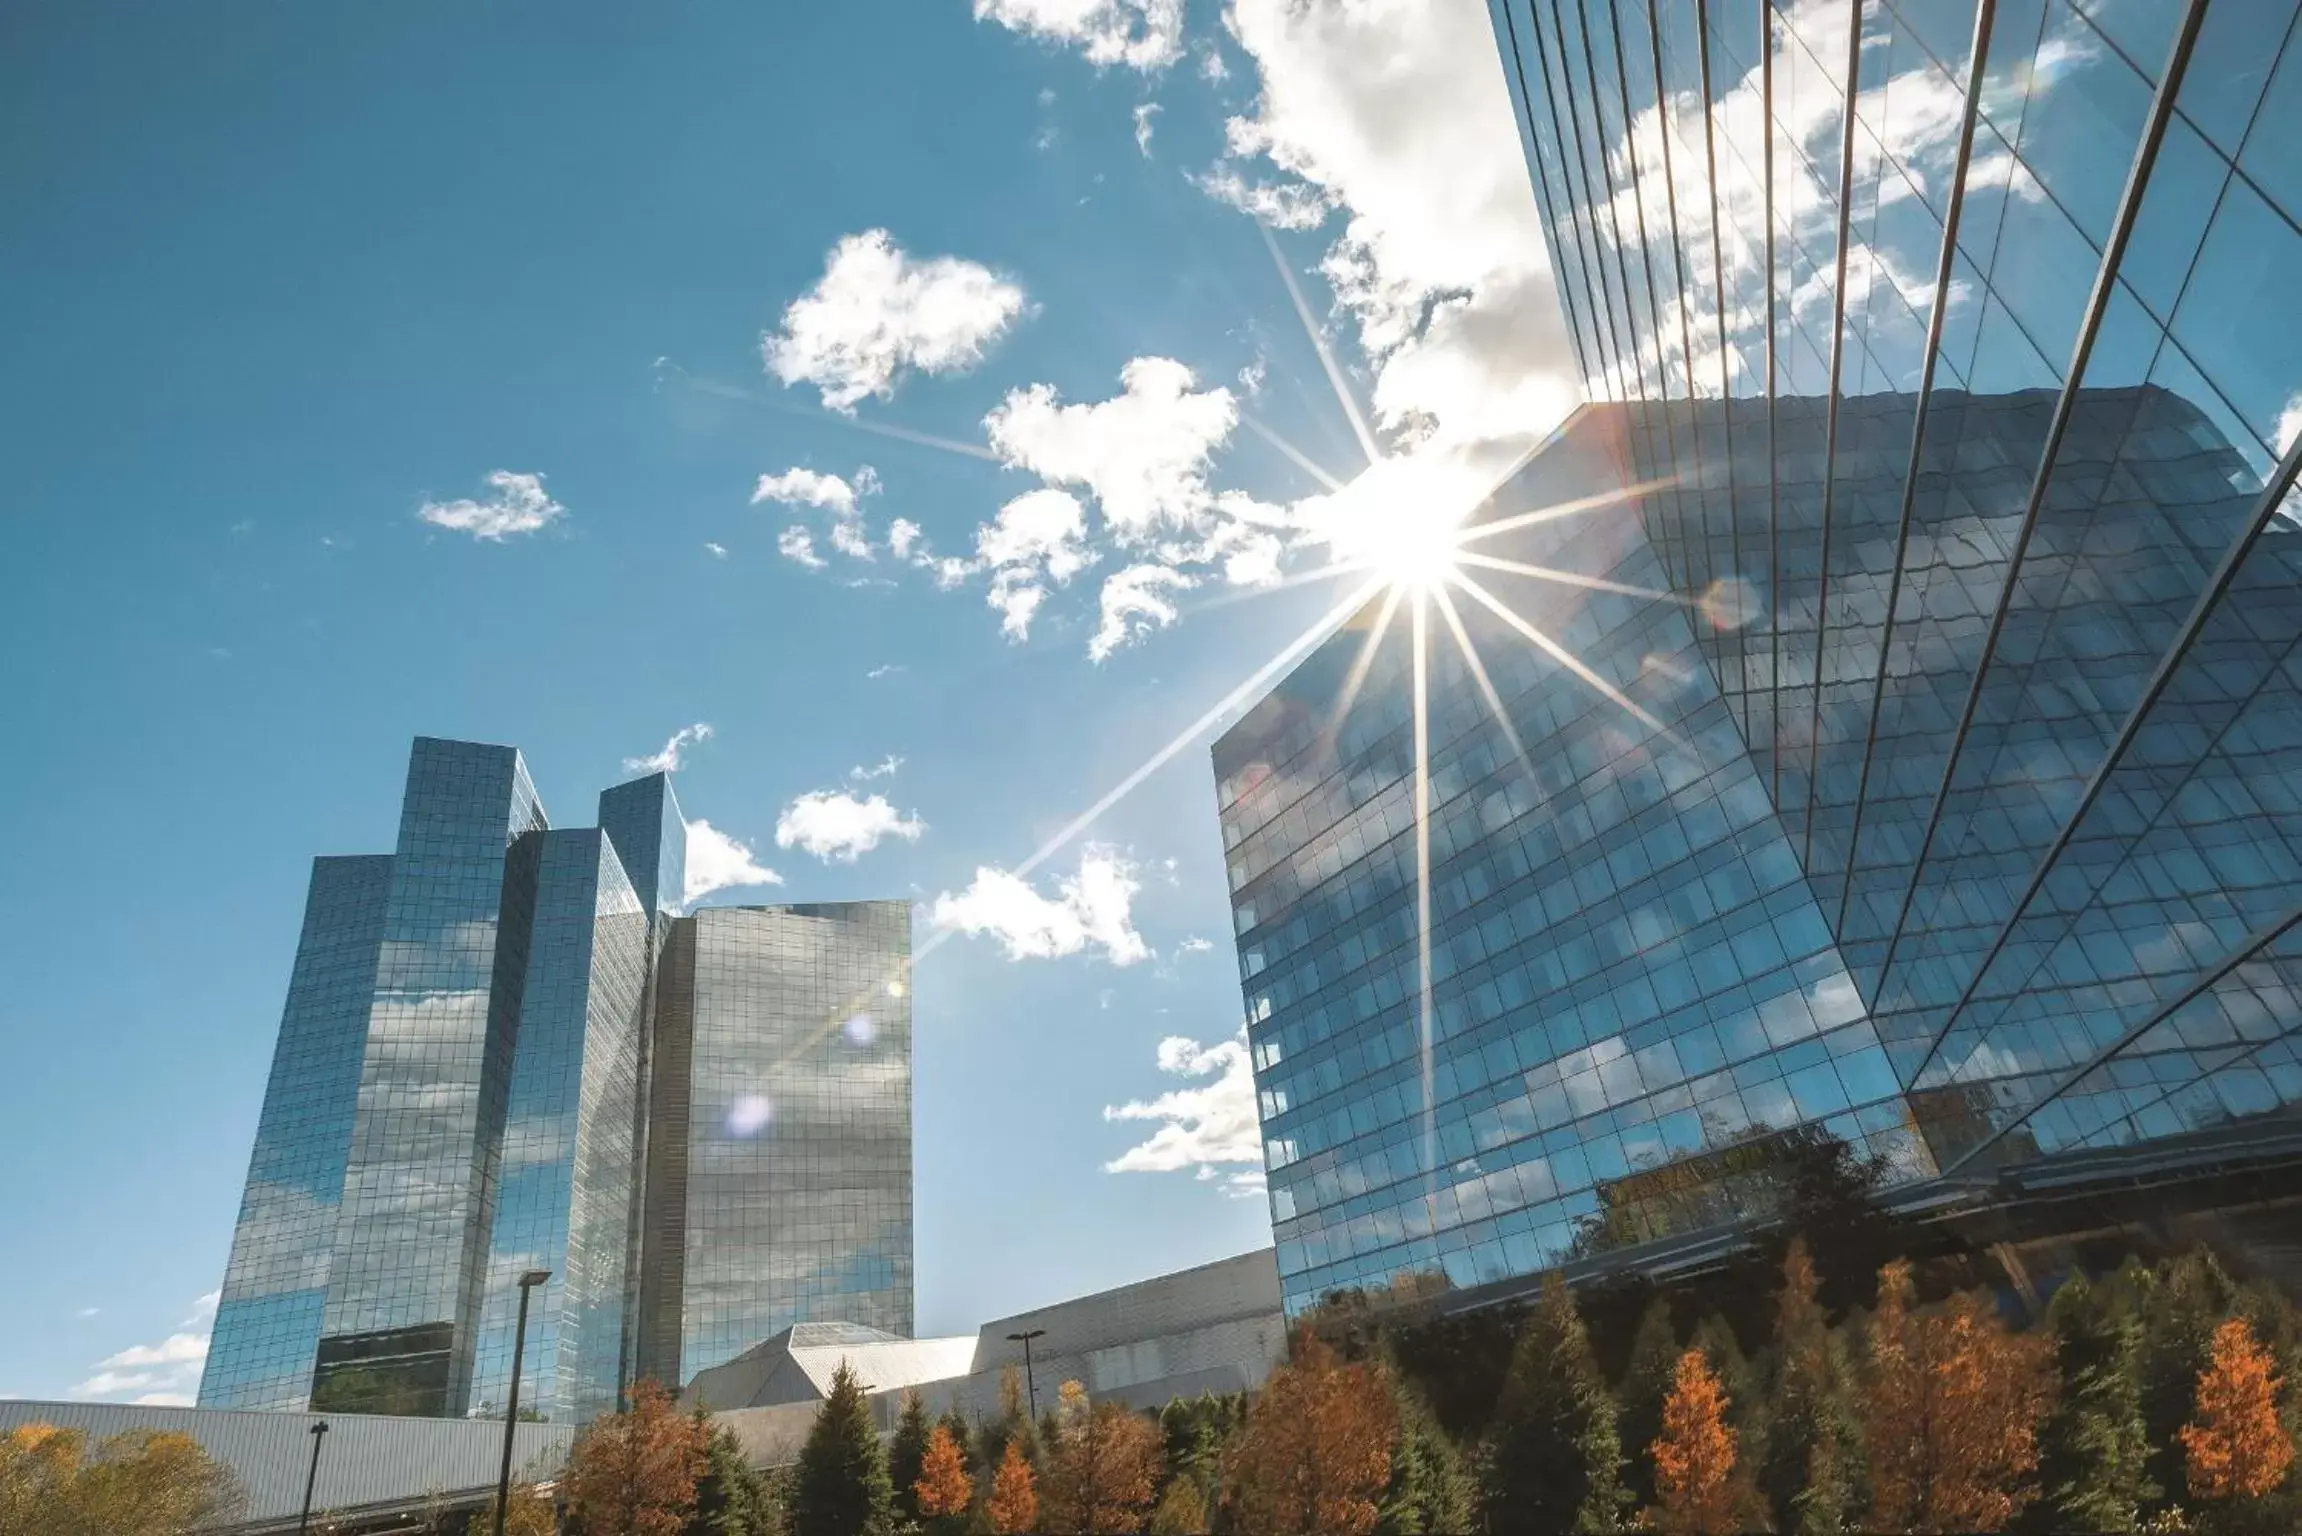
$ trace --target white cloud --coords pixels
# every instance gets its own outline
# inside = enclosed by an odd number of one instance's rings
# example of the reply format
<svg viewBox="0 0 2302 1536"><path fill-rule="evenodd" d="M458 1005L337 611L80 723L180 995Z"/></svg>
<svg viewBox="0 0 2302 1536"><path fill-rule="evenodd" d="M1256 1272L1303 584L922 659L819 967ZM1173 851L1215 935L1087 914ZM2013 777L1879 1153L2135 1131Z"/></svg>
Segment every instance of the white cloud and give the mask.
<svg viewBox="0 0 2302 1536"><path fill-rule="evenodd" d="M863 781L892 776L900 769L905 760L898 755L889 754L878 763L868 768L858 765L850 769L849 776L852 780Z"/></svg>
<svg viewBox="0 0 2302 1536"><path fill-rule="evenodd" d="M1228 79L1230 71L1218 46L1211 42L1203 42L1198 49L1198 70L1201 78L1211 84L1220 84Z"/></svg>
<svg viewBox="0 0 2302 1536"><path fill-rule="evenodd" d="M419 520L445 529L472 534L475 539L499 542L508 536L536 532L564 514L564 507L545 494L541 475L496 469L484 478L493 493L485 500L460 499L448 502L425 501L418 509Z"/></svg>
<svg viewBox="0 0 2302 1536"><path fill-rule="evenodd" d="M1184 938L1177 946L1177 955L1207 952L1214 948L1213 942L1201 936L1191 935Z"/></svg>
<svg viewBox="0 0 2302 1536"><path fill-rule="evenodd" d="M1187 1037L1171 1036L1158 1045L1157 1061L1160 1071L1183 1078L1212 1078L1203 1085L1176 1089L1147 1101L1135 1101L1103 1109L1105 1121L1162 1121L1150 1137L1104 1165L1109 1172L1175 1172L1192 1167L1200 1180L1223 1180L1226 1193L1245 1198L1262 1192L1262 1151L1252 1075L1244 1029L1232 1039L1205 1046ZM1226 1170L1225 1165L1252 1164L1252 1170Z"/></svg>
<svg viewBox="0 0 2302 1536"><path fill-rule="evenodd" d="M783 884L783 876L758 864L749 845L713 827L708 821L699 819L686 823L685 874L684 902L690 905L710 894L724 889Z"/></svg>
<svg viewBox="0 0 2302 1536"><path fill-rule="evenodd" d="M711 541L706 541L702 546L716 558L725 559L728 553L727 549L721 544Z"/></svg>
<svg viewBox="0 0 2302 1536"><path fill-rule="evenodd" d="M157 1344L134 1344L97 1362L90 1376L69 1389L72 1397L126 1399L143 1403L181 1405L190 1401L206 1359L220 1292L209 1292L197 1299L191 1314ZM94 1308L80 1314L92 1317Z"/></svg>
<svg viewBox="0 0 2302 1536"><path fill-rule="evenodd" d="M786 309L779 329L762 337L762 354L768 370L788 386L805 382L817 386L825 407L848 414L867 396L891 398L901 377L910 369L933 375L963 372L979 363L987 350L1026 309L1023 288L982 265L956 257L916 258L898 248L887 230L875 229L843 238L829 253L823 278Z"/></svg>
<svg viewBox="0 0 2302 1536"><path fill-rule="evenodd" d="M1137 104L1133 109L1134 139L1140 154L1146 158L1151 158L1151 144L1154 132L1153 119L1163 109L1156 101Z"/></svg>
<svg viewBox="0 0 2302 1536"><path fill-rule="evenodd" d="M854 513L858 508L860 495L868 494L877 489L877 476L870 466L864 466L858 473L858 486L837 475L820 473L803 467L794 467L780 475L759 475L751 501L753 505L771 501L787 505L803 505L827 509L840 513Z"/></svg>
<svg viewBox="0 0 2302 1536"><path fill-rule="evenodd" d="M915 842L927 829L920 818L897 811L883 795L875 794L860 799L844 791L819 790L797 796L779 815L775 836L778 847L798 848L824 862L853 862L891 836Z"/></svg>
<svg viewBox="0 0 2302 1536"><path fill-rule="evenodd" d="M875 666L867 671L866 676L867 680L878 680L908 669L902 664L887 663Z"/></svg>
<svg viewBox="0 0 2302 1536"><path fill-rule="evenodd" d="M992 20L1016 32L1076 48L1098 68L1121 64L1147 73L1166 67L1180 58L1183 48L1183 0L974 0L976 20Z"/></svg>
<svg viewBox="0 0 2302 1536"><path fill-rule="evenodd" d="M1009 959L1054 958L1095 950L1114 965L1126 966L1148 958L1149 948L1131 924L1131 904L1140 887L1136 864L1111 848L1093 844L1083 849L1077 874L1059 879L1053 897L1040 894L1023 876L981 865L965 892L938 894L931 908L931 920L937 928L998 938Z"/></svg>
<svg viewBox="0 0 2302 1536"><path fill-rule="evenodd" d="M896 517L890 522L888 536L890 551L898 561L911 559L915 547L919 547L923 536L923 531L919 525L903 517Z"/></svg>
<svg viewBox="0 0 2302 1536"><path fill-rule="evenodd" d="M658 753L622 760L625 771L633 773L675 772L682 768L687 751L712 738L715 729L709 722L697 722L674 732Z"/></svg>
<svg viewBox="0 0 2302 1536"><path fill-rule="evenodd" d="M994 520L977 528L977 562L939 562L938 585L947 585L946 574L962 579L977 567L994 573L986 601L1003 615L1002 632L1017 641L1027 638L1030 623L1045 595L1045 582L1063 585L1096 558L1085 542L1085 516L1079 501L1067 492L1043 487L1006 502Z"/></svg>
<svg viewBox="0 0 2302 1536"><path fill-rule="evenodd" d="M777 548L784 557L809 569L823 570L828 564L816 551L811 533L803 526L795 524L786 527L778 536Z"/></svg>
<svg viewBox="0 0 2302 1536"><path fill-rule="evenodd" d="M1090 659L1100 662L1108 658L1113 652L1145 634L1172 624L1179 614L1167 593L1190 589L1198 584L1193 577L1167 566L1146 563L1120 571L1103 582L1100 596L1101 620L1089 646Z"/></svg>
<svg viewBox="0 0 2302 1536"><path fill-rule="evenodd" d="M877 493L881 486L876 472L869 464L860 467L852 484L839 476L795 466L779 475L760 475L750 502L754 505L770 502L782 505L826 509L834 515L828 534L833 548L852 559L871 560L875 555L863 523L862 499ZM812 536L807 541L809 554L813 554Z"/></svg>
<svg viewBox="0 0 2302 1536"><path fill-rule="evenodd" d="M1260 89L1252 112L1228 123L1230 158L1204 181L1210 190L1275 223L1308 228L1323 205L1345 210L1348 219L1323 268L1374 366L1373 405L1383 426L1449 446L1522 445L1557 422L1574 403L1573 363L1551 285L1534 197L1487 12L1473 0L1355 0L1313 7L1288 0L1230 0L1225 17L1230 34L1255 62ZM1252 187L1237 167L1260 159L1284 179Z"/></svg>
<svg viewBox="0 0 2302 1536"><path fill-rule="evenodd" d="M984 420L990 443L1007 465L1031 471L1050 484L1084 486L1093 495L1105 519L1122 539L1140 539L1162 526L1194 527L1211 503L1205 477L1212 454L1227 441L1237 422L1236 402L1227 387L1198 390L1193 372L1181 363L1162 357L1137 357L1122 368L1122 394L1099 403L1063 405L1053 387L1042 383L1011 392Z"/></svg>

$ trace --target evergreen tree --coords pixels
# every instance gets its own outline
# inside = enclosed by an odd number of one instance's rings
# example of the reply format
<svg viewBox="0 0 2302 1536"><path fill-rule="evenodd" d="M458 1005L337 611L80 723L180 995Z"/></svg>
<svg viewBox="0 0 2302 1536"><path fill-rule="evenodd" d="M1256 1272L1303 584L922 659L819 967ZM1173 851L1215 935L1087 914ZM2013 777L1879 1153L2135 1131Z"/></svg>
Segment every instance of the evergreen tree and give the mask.
<svg viewBox="0 0 2302 1536"><path fill-rule="evenodd" d="M1778 1530L1788 1536L1822 1536L1839 1531L1858 1500L1852 1477L1861 1460L1855 1420L1848 1405L1842 1346L1831 1330L1818 1294L1818 1278L1804 1240L1794 1238L1786 1252L1773 1332L1770 1403L1763 1445L1751 1448L1758 1486Z"/></svg>
<svg viewBox="0 0 2302 1536"><path fill-rule="evenodd" d="M686 1528L686 1536L772 1536L773 1501L764 1476L752 1468L733 1434L724 1428L713 1428L701 1407L694 1415L699 1435L704 1439L707 1460L704 1474L697 1482L696 1509Z"/></svg>
<svg viewBox="0 0 2302 1536"><path fill-rule="evenodd" d="M835 1373L831 1390L799 1455L789 1509L793 1536L887 1536L893 1525L893 1495L887 1465L861 1384L852 1369L843 1362Z"/></svg>
<svg viewBox="0 0 2302 1536"><path fill-rule="evenodd" d="M2040 1433L2041 1501L2027 1513L2026 1527L2033 1531L2127 1532L2134 1529L2144 1505L2158 1494L2146 1473L2150 1449L2143 1419L2140 1370L2141 1323L2113 1287L2097 1288L2079 1276L2059 1288L2049 1305L2043 1325L2052 1340L2061 1392Z"/></svg>
<svg viewBox="0 0 2302 1536"><path fill-rule="evenodd" d="M2213 1333L2232 1312L2239 1298L2237 1289L2213 1255L2201 1248L2160 1264L2152 1271L2132 1263L2117 1277L2120 1284L2136 1296L2142 1324L2141 1365L2141 1402L2150 1458L2146 1472L2165 1500L2174 1500L2186 1483L2186 1470L2178 1435L2191 1413L2197 1376L2208 1367Z"/></svg>
<svg viewBox="0 0 2302 1536"><path fill-rule="evenodd" d="M1483 1496L1490 1524L1497 1530L1591 1533L1621 1529L1626 1498L1620 1482L1622 1460L1615 1411L1572 1297L1561 1275L1546 1275L1538 1304L1522 1325L1484 1454Z"/></svg>
<svg viewBox="0 0 2302 1536"><path fill-rule="evenodd" d="M978 1437L977 1458L987 1477L999 1466L1010 1443L1014 1443L1025 1462L1033 1468L1038 1467L1041 1451L1039 1437L1025 1410L1025 1387L1021 1372L1009 1365L1000 1372L998 1412L982 1428Z"/></svg>
<svg viewBox="0 0 2302 1536"><path fill-rule="evenodd" d="M1154 1508L1147 1529L1150 1536L1207 1536L1210 1524L1206 1500L1196 1480L1188 1476L1170 1477L1165 1491Z"/></svg>
<svg viewBox="0 0 2302 1536"><path fill-rule="evenodd" d="M907 1389L903 1394L897 1425L888 1447L888 1469L897 1513L903 1521L917 1522L919 1514L915 1485L919 1479L931 1432L931 1425L922 1399L917 1391Z"/></svg>
<svg viewBox="0 0 2302 1536"><path fill-rule="evenodd" d="M1476 1484L1459 1450L1444 1432L1424 1397L1392 1371L1390 1375L1398 1432L1389 1481L1379 1501L1375 1536L1443 1536L1477 1529Z"/></svg>
<svg viewBox="0 0 2302 1536"><path fill-rule="evenodd" d="M1625 1486L1635 1502L1642 1507L1654 1502L1655 1492L1650 1448L1661 1434L1664 1403L1670 1391L1681 1349L1672 1320L1670 1297L1658 1294L1646 1310L1635 1333L1627 1366L1617 1395L1620 1439L1625 1455Z"/></svg>

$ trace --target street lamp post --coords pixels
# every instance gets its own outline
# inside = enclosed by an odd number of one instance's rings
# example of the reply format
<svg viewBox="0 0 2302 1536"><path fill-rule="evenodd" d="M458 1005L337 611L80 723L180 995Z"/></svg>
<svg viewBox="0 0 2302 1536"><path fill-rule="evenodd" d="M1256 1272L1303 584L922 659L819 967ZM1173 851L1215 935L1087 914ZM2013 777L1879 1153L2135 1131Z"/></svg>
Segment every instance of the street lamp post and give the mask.
<svg viewBox="0 0 2302 1536"><path fill-rule="evenodd" d="M312 1449L304 1498L297 1529L298 1536L305 1536L308 1528L316 1480L316 1473L323 1439L329 1428L328 1422L323 1419L313 1422L309 1431L312 1437Z"/></svg>
<svg viewBox="0 0 2302 1536"><path fill-rule="evenodd" d="M1024 1331L1006 1334L1008 1341L1020 1342L1024 1345L1027 1385L1032 1420L1036 1423L1038 1416L1032 1361L1031 1342L1045 1334L1045 1329L1032 1329Z"/></svg>
<svg viewBox="0 0 2302 1536"><path fill-rule="evenodd" d="M551 1272L547 1270L530 1270L519 1277L519 1300L514 1353L512 1360L498 1492L493 1523L493 1536L504 1536L508 1511L508 1496L517 1420L520 1381L524 1360L524 1340L532 1289L548 1280Z"/></svg>

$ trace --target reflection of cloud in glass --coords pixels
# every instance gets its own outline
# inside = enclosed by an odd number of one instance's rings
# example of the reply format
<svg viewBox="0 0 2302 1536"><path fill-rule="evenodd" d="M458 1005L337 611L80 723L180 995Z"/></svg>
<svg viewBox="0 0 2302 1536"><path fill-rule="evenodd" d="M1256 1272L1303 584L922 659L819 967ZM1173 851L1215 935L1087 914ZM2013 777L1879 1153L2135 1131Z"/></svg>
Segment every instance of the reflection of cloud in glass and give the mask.
<svg viewBox="0 0 2302 1536"><path fill-rule="evenodd" d="M845 1038L852 1044L860 1047L870 1045L876 1037L876 1027L870 1013L857 1013L846 1020L842 1027Z"/></svg>
<svg viewBox="0 0 2302 1536"><path fill-rule="evenodd" d="M765 1130L773 1118L773 1105L764 1095L750 1094L738 1097L731 1106L725 1121L729 1134L742 1138L755 1137Z"/></svg>

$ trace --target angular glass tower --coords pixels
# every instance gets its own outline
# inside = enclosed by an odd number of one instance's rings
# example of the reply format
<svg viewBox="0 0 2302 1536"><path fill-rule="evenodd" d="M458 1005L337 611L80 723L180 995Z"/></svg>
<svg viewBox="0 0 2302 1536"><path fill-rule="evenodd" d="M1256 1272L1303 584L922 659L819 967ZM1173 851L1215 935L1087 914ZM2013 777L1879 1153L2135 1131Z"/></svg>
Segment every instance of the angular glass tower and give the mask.
<svg viewBox="0 0 2302 1536"><path fill-rule="evenodd" d="M1291 1308L1339 1287L1500 1284L1572 1260L1621 1261L1761 1213L1791 1134L1815 1127L1887 1155L1898 1181L1946 1186L2122 1159L2125 1173L2266 1145L2301 1101L2302 509L2302 195L2289 147L2302 102L2294 4L1714 4L1692 0L1497 0L1491 8L1560 288L1591 402L1479 519L1614 493L1603 508L1474 538L1478 550L1654 592L1588 591L1471 565L1468 574L1592 672L1579 678L1458 588L1450 598L1489 678L1464 665L1443 605L1427 600L1428 972L1420 959L1411 626L1372 607L1236 727L1215 751L1283 1281Z"/></svg>
<svg viewBox="0 0 2302 1536"><path fill-rule="evenodd" d="M908 1338L913 1317L909 913L902 900L704 910L674 923L661 960L642 1319L641 1371L682 1382L796 1323L846 1321Z"/></svg>
<svg viewBox="0 0 2302 1536"><path fill-rule="evenodd" d="M667 1330L679 1339L686 1307L739 1329L758 1311L849 1318L907 1336L911 1328L908 908L901 902L842 908L717 909L674 921L683 897L685 825L666 775L651 775L603 793L598 829L550 830L517 751L423 738L414 743L395 854L318 860L200 1399L203 1406L447 1415L503 1412L522 1272L552 1272L532 1301L521 1401L552 1420L580 1421L609 1410L641 1372L642 1292L654 1232L675 1250ZM710 1173L654 1217L649 1148L679 1145L689 1124L711 1127L694 1149ZM773 1094L785 1113L748 1127L732 1160L718 1150L743 1092ZM722 1304L707 1284L684 1303L676 1278L681 1263L772 1299L751 1307ZM679 934L677 973L661 988L659 958ZM700 980L692 962L700 926L711 961ZM796 1264L805 1276L780 1287L766 1278ZM728 1354L788 1325L768 1321ZM675 1070L653 1072L666 1034Z"/></svg>

